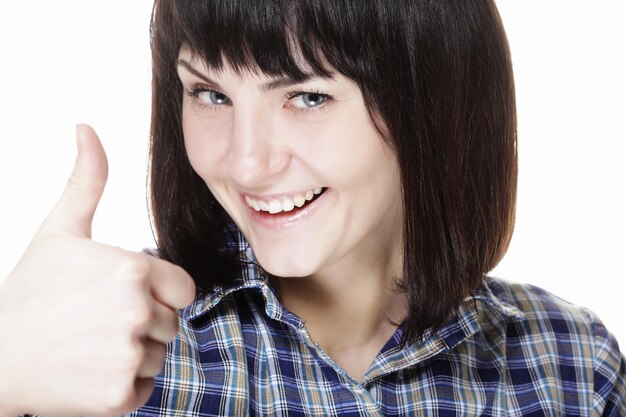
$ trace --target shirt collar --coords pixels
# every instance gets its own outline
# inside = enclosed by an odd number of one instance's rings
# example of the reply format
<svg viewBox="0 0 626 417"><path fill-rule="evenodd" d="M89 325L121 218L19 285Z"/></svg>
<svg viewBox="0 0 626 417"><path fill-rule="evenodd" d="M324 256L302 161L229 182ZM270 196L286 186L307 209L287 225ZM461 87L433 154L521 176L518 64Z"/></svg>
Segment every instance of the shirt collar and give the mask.
<svg viewBox="0 0 626 417"><path fill-rule="evenodd" d="M423 359L443 350L451 350L482 329L497 327L502 328L506 323L525 319L525 314L508 301L497 281L487 277L476 291L464 301L448 322L434 334L427 333L420 344L410 349L399 349L398 354L403 357L401 362L406 363L407 356L413 350L417 358ZM275 288L266 272L261 269L248 242L235 227L227 245L238 245L244 261L240 276L233 285L222 287L218 286L208 293L200 296L189 306L182 311L182 317L187 320L198 318L212 309L226 296L238 291L254 291L260 293L265 303L265 311L268 317L288 324L298 329L304 329L304 323L294 314L287 310L279 300Z"/></svg>
<svg viewBox="0 0 626 417"><path fill-rule="evenodd" d="M437 332L451 349L468 336L476 332L479 328L479 316L478 312L484 310L479 304L486 307L498 317L506 321L514 321L526 318L524 313L504 299L499 298L492 290L491 285L494 281L488 276L476 292L465 299L451 321ZM183 318L192 320L215 307L225 296L241 290L252 289L260 290L266 302L266 311L270 317L275 318L285 316L286 311L279 301L274 288L266 272L260 268L249 245L243 250L246 261L240 277L235 284L226 287L218 286L208 293L198 297L193 303L182 311Z"/></svg>
<svg viewBox="0 0 626 417"><path fill-rule="evenodd" d="M494 293L491 288L495 281L491 278L487 277L475 293L465 299L452 319L437 332L438 336L442 339L448 349L452 349L469 337L473 335L485 327L486 323L490 323L496 325L500 324L503 325L509 322L521 320L525 318L525 314L516 307Z"/></svg>
<svg viewBox="0 0 626 417"><path fill-rule="evenodd" d="M493 351L489 355L495 362L499 362L501 357L500 346L500 341L504 339L506 325L510 322L525 319L524 313L507 301L495 280L487 277L476 291L470 296L466 298L457 310L443 326L437 332L427 332L420 343L404 347L399 344L394 344L390 349L379 354L363 379L363 383L393 372L424 361L443 352L450 351L454 349L469 338L480 333L485 340L482 344L486 352ZM497 290L492 292L492 287Z"/></svg>
<svg viewBox="0 0 626 417"><path fill-rule="evenodd" d="M243 267L240 275L231 286L217 286L208 293L198 296L194 302L182 311L182 317L186 320L193 320L203 315L219 304L222 299L230 294L240 291L254 291L260 293L264 301L266 314L271 318L288 324L298 329L302 329L305 325L297 316L286 309L277 297L276 289L267 273L260 267L250 246L241 233L236 229L231 231L230 237L227 246L237 245L241 254Z"/></svg>

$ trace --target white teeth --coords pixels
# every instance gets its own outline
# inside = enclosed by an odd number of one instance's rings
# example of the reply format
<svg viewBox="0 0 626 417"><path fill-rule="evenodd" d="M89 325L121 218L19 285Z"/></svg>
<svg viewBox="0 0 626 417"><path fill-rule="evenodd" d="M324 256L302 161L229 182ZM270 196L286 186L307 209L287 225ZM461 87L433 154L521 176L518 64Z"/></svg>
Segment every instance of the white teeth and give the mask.
<svg viewBox="0 0 626 417"><path fill-rule="evenodd" d="M295 205L293 201L290 199L284 199L282 202L282 210L286 212L293 210Z"/></svg>
<svg viewBox="0 0 626 417"><path fill-rule="evenodd" d="M269 213L274 214L282 211L282 205L280 201L276 200L271 200L269 203Z"/></svg>
<svg viewBox="0 0 626 417"><path fill-rule="evenodd" d="M293 201L294 205L298 207L302 207L305 204L306 200L303 194L298 194L293 197Z"/></svg>
<svg viewBox="0 0 626 417"><path fill-rule="evenodd" d="M256 200L248 196L245 196L245 200L247 205L257 211L269 212L270 214L274 214L282 212L288 212L294 210L295 207L301 207L308 201L312 200L315 195L321 194L322 190L321 186L314 189L306 191L304 194L297 194L291 197L282 198L281 200L275 199L268 201L260 200Z"/></svg>

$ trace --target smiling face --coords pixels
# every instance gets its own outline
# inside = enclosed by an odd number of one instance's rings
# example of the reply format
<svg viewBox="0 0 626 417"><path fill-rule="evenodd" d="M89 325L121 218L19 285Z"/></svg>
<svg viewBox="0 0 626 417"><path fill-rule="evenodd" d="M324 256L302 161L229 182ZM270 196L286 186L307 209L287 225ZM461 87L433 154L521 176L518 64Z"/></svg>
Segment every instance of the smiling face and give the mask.
<svg viewBox="0 0 626 417"><path fill-rule="evenodd" d="M183 105L183 127L186 149L191 165L248 240L260 264L273 275L287 277L308 276L357 265L388 262L401 256L402 240L402 219L401 186L397 162L391 149L381 138L370 120L360 89L354 82L335 72L332 78L313 76L302 82L250 72L235 73L227 64L221 71L210 70L183 48L179 56L178 71L184 90Z"/></svg>

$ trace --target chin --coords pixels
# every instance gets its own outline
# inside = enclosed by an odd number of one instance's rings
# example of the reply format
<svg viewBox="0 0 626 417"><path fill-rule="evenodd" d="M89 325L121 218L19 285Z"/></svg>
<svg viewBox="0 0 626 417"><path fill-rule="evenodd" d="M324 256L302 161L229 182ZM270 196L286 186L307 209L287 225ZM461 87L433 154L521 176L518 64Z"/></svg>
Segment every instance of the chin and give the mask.
<svg viewBox="0 0 626 417"><path fill-rule="evenodd" d="M304 277L312 275L317 269L312 265L308 264L307 260L304 260L287 255L282 256L282 260L277 257L269 257L269 259L265 257L257 255L257 260L263 269L270 274L277 277Z"/></svg>

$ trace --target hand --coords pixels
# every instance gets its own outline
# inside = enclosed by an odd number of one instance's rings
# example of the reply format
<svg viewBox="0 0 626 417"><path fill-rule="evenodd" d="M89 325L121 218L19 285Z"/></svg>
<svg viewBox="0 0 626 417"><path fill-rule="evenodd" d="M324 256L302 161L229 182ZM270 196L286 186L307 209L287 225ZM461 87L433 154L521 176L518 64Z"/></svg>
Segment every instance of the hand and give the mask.
<svg viewBox="0 0 626 417"><path fill-rule="evenodd" d="M106 182L108 169L106 155L94 131L88 126L77 126L78 155L75 166L62 197L36 234L23 256L0 288L0 414L13 415L23 413L54 415L111 415L131 411L146 402L153 388L153 377L161 371L165 358L165 345L175 337L178 327L176 309L185 307L193 301L195 288L191 277L179 267L153 257L94 242L91 238L91 223Z"/></svg>

